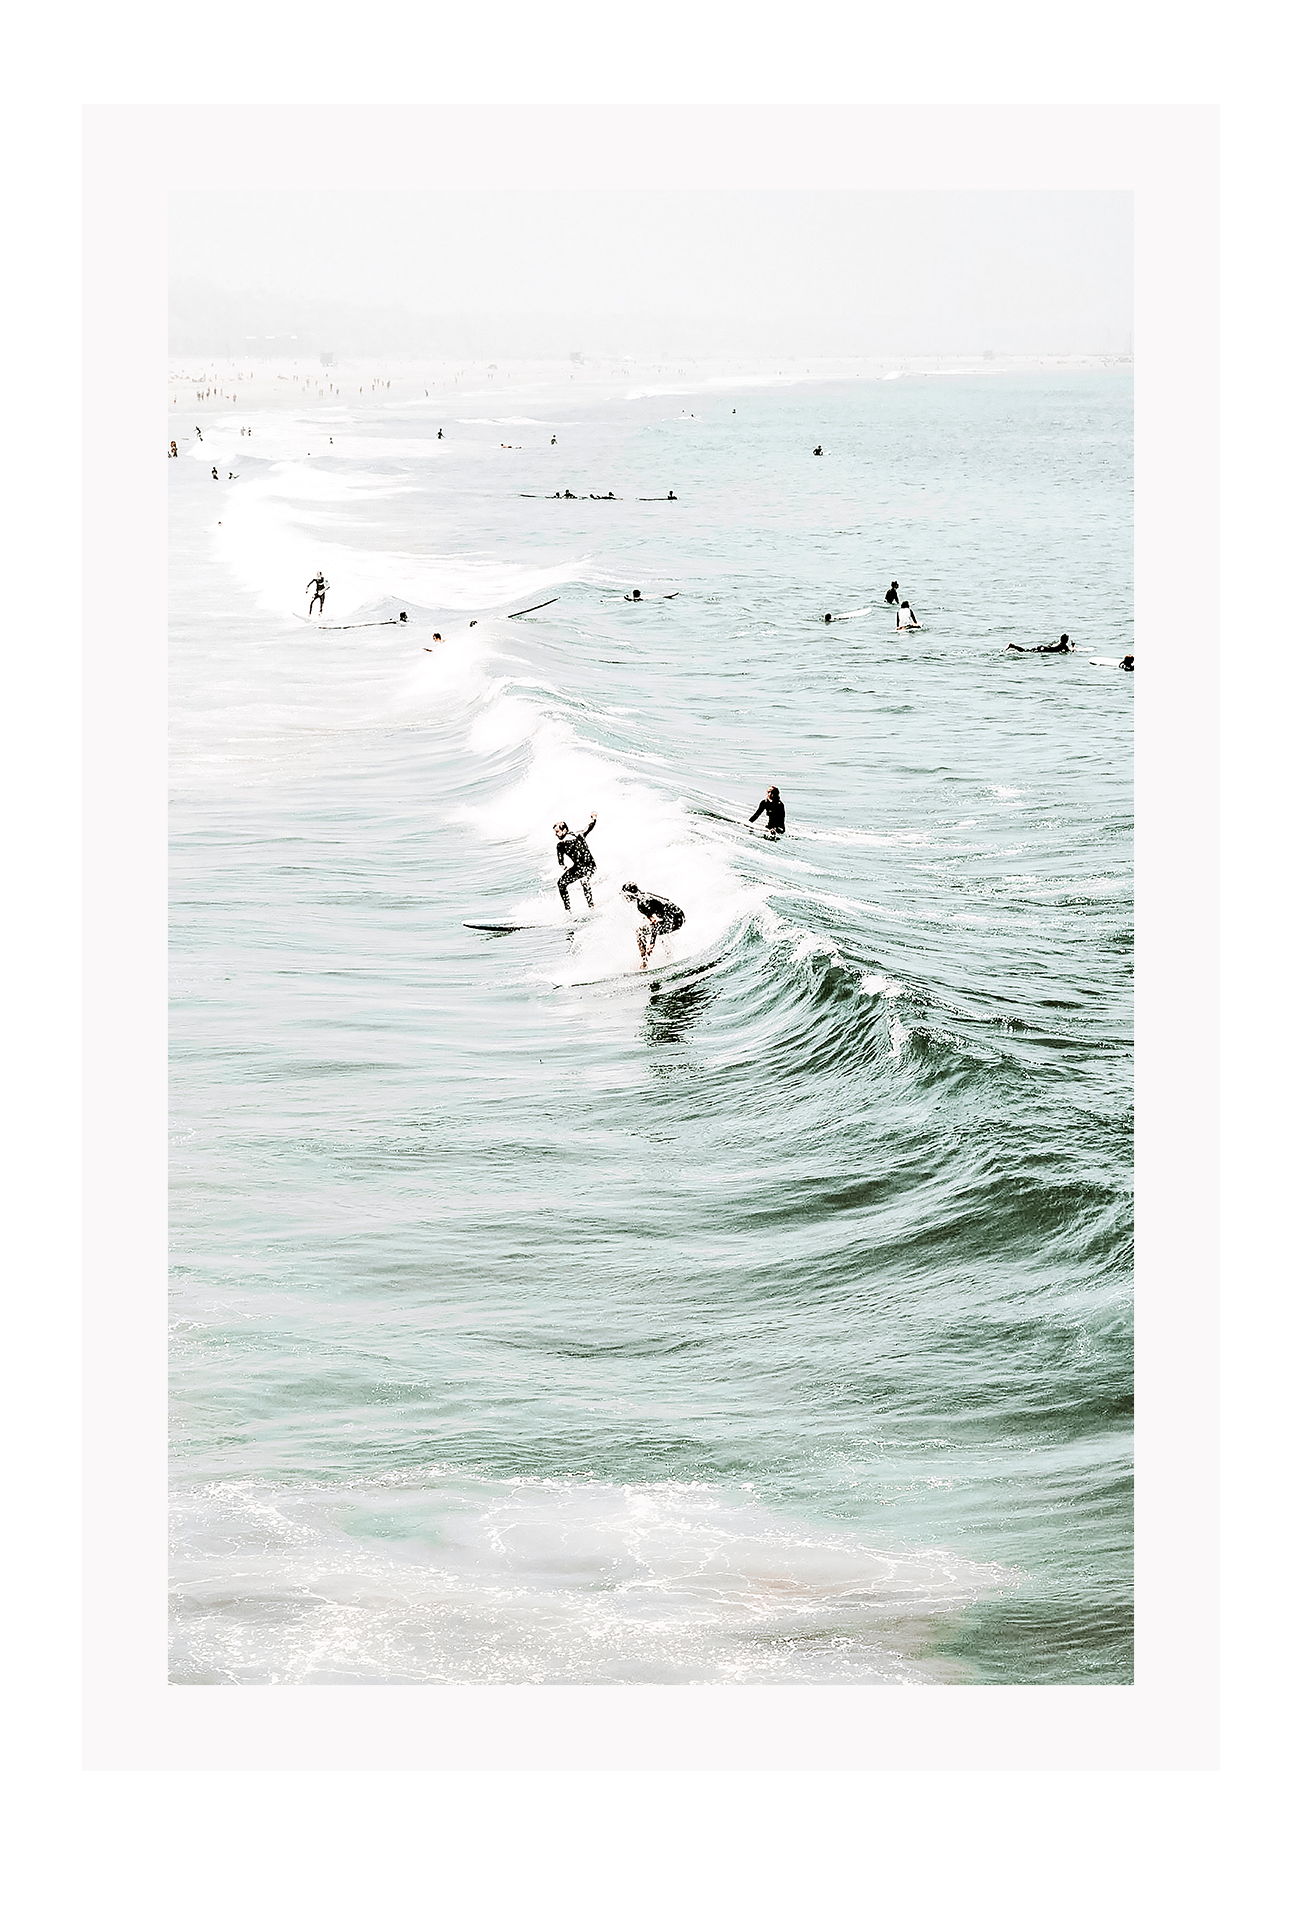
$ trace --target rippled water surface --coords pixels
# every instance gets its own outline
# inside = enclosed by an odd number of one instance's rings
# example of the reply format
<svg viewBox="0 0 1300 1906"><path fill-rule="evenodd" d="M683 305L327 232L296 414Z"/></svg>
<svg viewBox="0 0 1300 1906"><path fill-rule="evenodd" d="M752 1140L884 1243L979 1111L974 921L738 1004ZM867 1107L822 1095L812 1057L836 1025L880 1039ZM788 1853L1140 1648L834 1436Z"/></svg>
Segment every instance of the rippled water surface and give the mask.
<svg viewBox="0 0 1300 1906"><path fill-rule="evenodd" d="M1131 649L1131 381L1118 373L857 379L638 396L587 387L472 392L202 417L205 442L172 464L173 1383L176 1604L172 1675L177 1681L1128 1681L1131 1671L1131 677L1089 661ZM596 915L562 932L551 824L596 810ZM639 973L625 879L676 899L687 923ZM772 781L790 812L783 841L743 825ZM898 637L882 594L896 576L924 626ZM304 584L323 566L332 626L306 624ZM1066 630L1081 651L1065 658L1003 653ZM548 929L488 937L464 920L535 921Z"/></svg>

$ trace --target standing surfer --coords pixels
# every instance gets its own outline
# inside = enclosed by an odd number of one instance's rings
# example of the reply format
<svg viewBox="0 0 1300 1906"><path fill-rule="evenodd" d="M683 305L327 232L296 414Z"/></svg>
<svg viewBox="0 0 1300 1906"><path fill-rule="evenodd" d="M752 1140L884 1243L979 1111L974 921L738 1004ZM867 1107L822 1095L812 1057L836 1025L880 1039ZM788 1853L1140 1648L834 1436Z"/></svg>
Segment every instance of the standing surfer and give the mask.
<svg viewBox="0 0 1300 1906"><path fill-rule="evenodd" d="M323 572L318 572L316 576L307 586L306 593L310 596L308 611L309 618L314 606L318 605L323 619L325 593L330 586L323 576Z"/></svg>
<svg viewBox="0 0 1300 1906"><path fill-rule="evenodd" d="M571 910L567 889L575 880L580 883L589 907L595 907L590 881L597 868L586 838L594 828L598 816L593 811L588 827L580 833L571 833L566 822L557 823L554 827L557 843L557 861L562 869L567 858L572 864L563 871L557 883L557 887L566 912Z"/></svg>
<svg viewBox="0 0 1300 1906"><path fill-rule="evenodd" d="M636 883L629 882L622 886L623 897L634 903L644 922L637 930L637 943L641 958L641 969L645 969L658 938L678 931L685 923L685 912L675 903L662 896L640 890Z"/></svg>
<svg viewBox="0 0 1300 1906"><path fill-rule="evenodd" d="M772 786L767 789L765 798L759 803L754 812L748 819L751 824L762 814L766 813L767 817L765 824L766 830L770 835L783 834L785 830L785 807L776 786Z"/></svg>

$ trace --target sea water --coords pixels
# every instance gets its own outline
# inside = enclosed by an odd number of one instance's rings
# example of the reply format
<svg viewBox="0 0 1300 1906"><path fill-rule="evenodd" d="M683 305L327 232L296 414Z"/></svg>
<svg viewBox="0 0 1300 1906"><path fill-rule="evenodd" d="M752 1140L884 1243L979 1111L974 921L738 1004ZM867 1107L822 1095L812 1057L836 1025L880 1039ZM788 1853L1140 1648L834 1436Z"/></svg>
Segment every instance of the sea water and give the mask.
<svg viewBox="0 0 1300 1906"><path fill-rule="evenodd" d="M172 486L173 1679L180 1682L1122 1682L1131 1678L1131 677L1088 661L1131 649L1131 379L1120 371L588 386L578 379L377 392L206 409L168 472ZM583 828L595 810L596 912L572 931L480 935L465 920L561 923L553 823ZM624 880L671 897L687 918L641 973ZM787 805L788 833L772 841L746 819L773 782ZM883 594L896 577L923 625L900 636ZM303 620L315 570L330 579L325 626ZM1078 654L1006 654L1067 630Z"/></svg>

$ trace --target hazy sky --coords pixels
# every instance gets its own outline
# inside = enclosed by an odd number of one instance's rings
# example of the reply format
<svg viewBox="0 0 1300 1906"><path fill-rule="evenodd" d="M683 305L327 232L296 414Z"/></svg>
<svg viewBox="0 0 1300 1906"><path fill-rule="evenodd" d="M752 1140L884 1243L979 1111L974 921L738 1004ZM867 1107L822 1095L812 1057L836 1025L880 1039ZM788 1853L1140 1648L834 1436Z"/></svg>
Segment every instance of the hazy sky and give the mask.
<svg viewBox="0 0 1300 1906"><path fill-rule="evenodd" d="M171 217L172 349L253 352L248 333L298 331L303 351L332 348L352 353L789 352L1127 351L1132 339L1132 199L1129 193L997 192L484 192L429 193L242 192L176 194Z"/></svg>

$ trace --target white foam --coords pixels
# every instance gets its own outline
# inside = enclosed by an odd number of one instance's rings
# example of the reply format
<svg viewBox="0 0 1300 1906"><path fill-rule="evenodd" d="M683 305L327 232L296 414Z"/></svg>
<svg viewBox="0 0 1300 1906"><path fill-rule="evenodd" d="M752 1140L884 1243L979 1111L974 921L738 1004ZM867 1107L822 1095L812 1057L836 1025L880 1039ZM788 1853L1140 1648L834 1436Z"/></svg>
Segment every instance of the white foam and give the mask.
<svg viewBox="0 0 1300 1906"><path fill-rule="evenodd" d="M226 1482L193 1492L177 1504L174 1576L180 1600L174 1678L254 1682L913 1681L943 1678L922 1658L932 1622L1015 1580L1008 1571L937 1549L890 1550L768 1510L748 1491L671 1480L642 1485L528 1476L502 1482L437 1468L391 1474L362 1484ZM376 1521L403 1534L386 1539L350 1531Z"/></svg>

